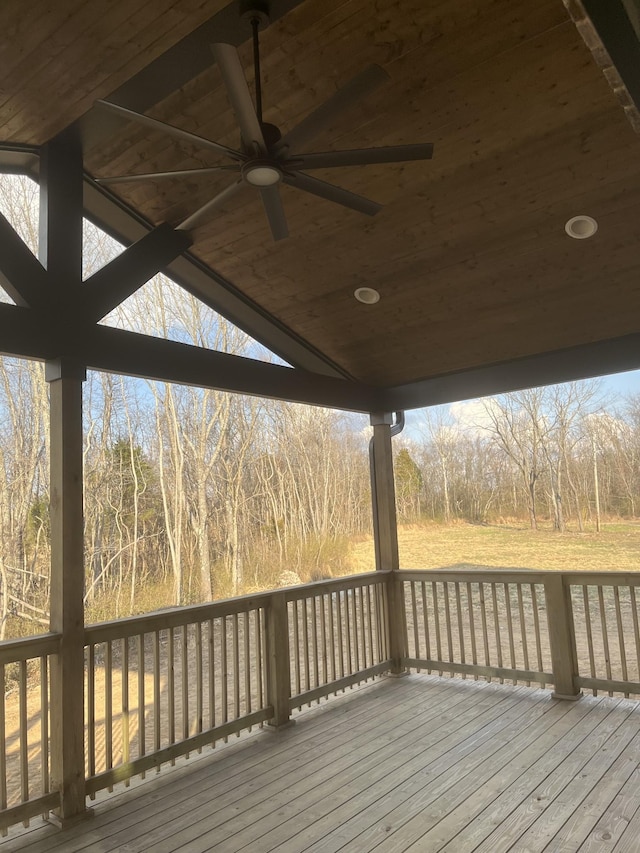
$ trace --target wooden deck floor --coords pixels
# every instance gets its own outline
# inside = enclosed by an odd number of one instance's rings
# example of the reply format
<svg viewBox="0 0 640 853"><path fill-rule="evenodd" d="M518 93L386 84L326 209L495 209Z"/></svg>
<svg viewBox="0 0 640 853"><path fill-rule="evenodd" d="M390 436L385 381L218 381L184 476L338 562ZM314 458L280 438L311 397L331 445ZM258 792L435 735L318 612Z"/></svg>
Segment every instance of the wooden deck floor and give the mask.
<svg viewBox="0 0 640 853"><path fill-rule="evenodd" d="M118 794L96 801L95 816L63 832L42 823L0 843L0 853L28 849L30 853L136 853L197 853L238 851L292 853L443 851L462 853L469 851L610 851L633 853L640 851L640 703L605 697L585 697L576 703L553 700L548 691L416 675L400 679L386 679L300 714L297 725L276 733L258 732L162 772Z"/></svg>

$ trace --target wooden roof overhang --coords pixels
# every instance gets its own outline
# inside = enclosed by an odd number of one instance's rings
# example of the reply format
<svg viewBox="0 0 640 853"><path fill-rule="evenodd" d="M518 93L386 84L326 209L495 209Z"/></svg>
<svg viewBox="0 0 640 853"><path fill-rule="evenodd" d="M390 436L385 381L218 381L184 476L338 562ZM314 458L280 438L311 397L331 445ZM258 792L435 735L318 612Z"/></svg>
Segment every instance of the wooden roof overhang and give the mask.
<svg viewBox="0 0 640 853"><path fill-rule="evenodd" d="M76 312L49 292L35 319L28 284L17 286L19 307L0 306L0 350L40 358L74 357L91 367L366 411L410 408L538 384L640 367L640 148L633 29L628 18L616 29L631 0L612 0L603 16L603 0L504 0L378 3L373 0L273 0L270 27L262 35L265 118L286 131L364 67L377 62L391 81L338 119L311 145L315 151L428 141L436 144L433 161L335 170L320 176L384 204L373 220L284 186L282 194L292 236L274 244L259 199L249 191L196 227L185 244L172 228L225 186L217 176L104 188L94 179L110 175L215 165L211 153L111 115L94 103L106 99L234 147L239 135L209 46L218 40L237 44L251 82L251 36L235 2L186 0L125 0L21 4L12 0L0 9L3 37L3 93L0 105L0 166L37 174L42 146L82 146L84 214L130 245L147 238L143 248L94 284L86 305ZM164 268L177 281L286 360L292 368L267 365L95 325L101 310L128 294L119 281L138 278ZM4 227L0 231L0 268L9 284L37 280L40 274ZM593 216L600 224L595 238L575 241L565 235L564 222L577 213ZM378 289L382 301L371 307L354 301L353 290L364 285Z"/></svg>

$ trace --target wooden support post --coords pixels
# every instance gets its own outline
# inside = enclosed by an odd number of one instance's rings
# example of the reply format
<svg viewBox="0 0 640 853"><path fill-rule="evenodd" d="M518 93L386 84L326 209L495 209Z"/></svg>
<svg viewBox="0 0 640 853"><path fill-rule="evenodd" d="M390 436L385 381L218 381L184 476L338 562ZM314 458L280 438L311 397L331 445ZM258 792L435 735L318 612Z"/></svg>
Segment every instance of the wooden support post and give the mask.
<svg viewBox="0 0 640 853"><path fill-rule="evenodd" d="M389 577L387 586L388 592L388 617L391 665L391 674L397 676L408 673L403 661L408 657L408 651L406 614L404 598L404 586L400 571L395 571Z"/></svg>
<svg viewBox="0 0 640 853"><path fill-rule="evenodd" d="M291 723L289 703L291 695L290 673L289 629L286 597L284 592L273 592L270 597L270 601L265 611L266 624L267 662L267 702L274 707L273 717L268 721L268 725L278 728Z"/></svg>
<svg viewBox="0 0 640 853"><path fill-rule="evenodd" d="M554 680L554 698L576 700L582 694L575 684L574 677L577 673L577 656L570 589L563 583L562 573L549 573L544 582L547 616Z"/></svg>
<svg viewBox="0 0 640 853"><path fill-rule="evenodd" d="M392 660L391 674L400 675L406 672L403 662L407 655L406 617L403 598L404 590L400 576L396 574L399 569L399 560L391 431L392 415L388 413L371 414L371 424L374 432L372 441L370 458L376 565L376 570L394 570L387 587L388 619L390 646L390 656Z"/></svg>
<svg viewBox="0 0 640 853"><path fill-rule="evenodd" d="M371 467L372 498L374 518L374 531L376 550L376 568L382 570L394 570L399 568L398 543L391 433L392 415L387 413L371 415L371 424L373 428Z"/></svg>
<svg viewBox="0 0 640 853"><path fill-rule="evenodd" d="M84 705L84 611L82 435L82 383L85 376L84 368L61 360L46 364L46 377L50 384L50 457L51 583L50 630L62 635L60 652L51 659L51 788L60 790L61 802L57 817L62 823L85 812Z"/></svg>
<svg viewBox="0 0 640 853"><path fill-rule="evenodd" d="M47 306L45 317L61 337L56 360L46 364L46 378L50 385L50 473L51 579L50 630L62 635L60 652L53 657L51 666L51 783L60 793L60 806L55 815L60 823L66 823L86 812L84 750L84 610L82 428L82 384L86 376L85 365L67 356L66 347L77 331L82 280L83 177L81 152L77 133L68 132L48 143L41 151L40 172L39 258L47 273Z"/></svg>

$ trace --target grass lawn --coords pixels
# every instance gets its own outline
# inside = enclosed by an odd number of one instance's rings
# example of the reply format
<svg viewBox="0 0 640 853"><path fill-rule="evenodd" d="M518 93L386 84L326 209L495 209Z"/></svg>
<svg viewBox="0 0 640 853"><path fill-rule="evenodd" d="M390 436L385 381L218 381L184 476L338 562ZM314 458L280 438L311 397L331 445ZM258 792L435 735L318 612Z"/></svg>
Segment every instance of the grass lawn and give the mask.
<svg viewBox="0 0 640 853"><path fill-rule="evenodd" d="M400 567L406 569L495 567L563 570L640 571L640 522L617 522L604 525L600 535L590 531L583 533L572 532L558 533L548 528L536 531L514 525L478 525L455 523L448 525L432 523L401 526L399 530ZM372 570L375 565L372 537L353 544L354 571L363 572Z"/></svg>

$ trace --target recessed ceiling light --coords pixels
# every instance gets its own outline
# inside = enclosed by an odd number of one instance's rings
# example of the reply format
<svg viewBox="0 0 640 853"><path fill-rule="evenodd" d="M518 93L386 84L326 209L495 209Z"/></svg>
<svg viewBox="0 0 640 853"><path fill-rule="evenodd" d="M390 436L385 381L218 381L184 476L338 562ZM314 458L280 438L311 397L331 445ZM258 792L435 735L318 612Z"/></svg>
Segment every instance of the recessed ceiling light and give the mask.
<svg viewBox="0 0 640 853"><path fill-rule="evenodd" d="M377 303L380 299L380 295L378 291L369 287L361 287L356 289L354 293L355 298L362 303L371 305Z"/></svg>
<svg viewBox="0 0 640 853"><path fill-rule="evenodd" d="M598 226L596 220L589 216L585 215L577 215L568 220L565 226L565 230L568 235L575 239L586 239L591 237L596 233Z"/></svg>

